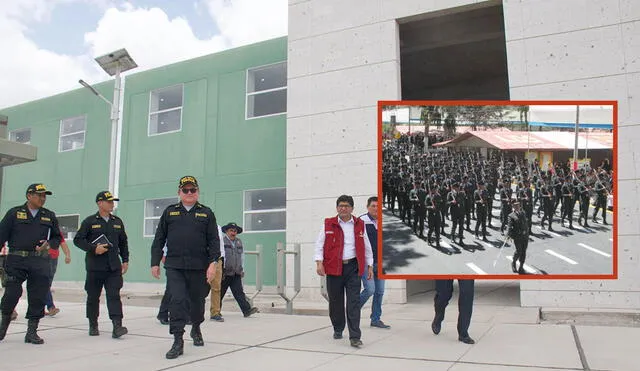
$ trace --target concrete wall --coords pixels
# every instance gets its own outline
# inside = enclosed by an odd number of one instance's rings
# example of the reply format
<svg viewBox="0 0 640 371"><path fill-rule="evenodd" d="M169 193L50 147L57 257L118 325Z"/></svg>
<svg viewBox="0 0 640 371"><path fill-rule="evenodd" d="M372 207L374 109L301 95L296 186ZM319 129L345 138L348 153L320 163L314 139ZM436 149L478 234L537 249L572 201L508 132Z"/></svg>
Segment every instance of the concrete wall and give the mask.
<svg viewBox="0 0 640 371"><path fill-rule="evenodd" d="M396 19L473 3L478 1L425 0L355 0L351 1L327 0L289 0L289 22L287 152L287 243L302 242L302 297L320 300L320 281L313 262L313 247L324 217L336 215L335 200L341 194L353 194L356 204L356 213L364 212L366 200L369 196L377 194L377 101L401 99L398 25ZM402 280L387 281L385 300L392 302L405 302L407 297L406 282Z"/></svg>
<svg viewBox="0 0 640 371"><path fill-rule="evenodd" d="M521 302L525 306L612 308L625 308L636 309L640 307L640 237L638 160L634 160L633 149L640 145L640 133L637 126L640 115L638 100L640 92L640 2L633 0L573 1L558 1L548 0L524 1L504 0L504 6L511 99L590 99L617 100L619 104L618 155L618 191L619 196L618 217L614 219L618 223L619 279L615 281L522 281L521 286Z"/></svg>

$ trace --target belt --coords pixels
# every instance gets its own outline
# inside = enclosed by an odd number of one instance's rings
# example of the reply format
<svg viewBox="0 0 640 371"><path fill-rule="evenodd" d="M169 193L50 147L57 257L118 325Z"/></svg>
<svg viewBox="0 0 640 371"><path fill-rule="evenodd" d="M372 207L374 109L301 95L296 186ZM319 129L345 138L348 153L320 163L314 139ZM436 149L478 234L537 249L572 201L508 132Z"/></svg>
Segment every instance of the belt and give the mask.
<svg viewBox="0 0 640 371"><path fill-rule="evenodd" d="M352 259L342 260L343 265L344 264L346 264L351 263L351 262L356 260L358 258L350 258Z"/></svg>
<svg viewBox="0 0 640 371"><path fill-rule="evenodd" d="M44 257L48 256L49 254L48 250L39 251L31 251L18 250L14 251L9 251L8 255L15 255L23 257L35 256Z"/></svg>

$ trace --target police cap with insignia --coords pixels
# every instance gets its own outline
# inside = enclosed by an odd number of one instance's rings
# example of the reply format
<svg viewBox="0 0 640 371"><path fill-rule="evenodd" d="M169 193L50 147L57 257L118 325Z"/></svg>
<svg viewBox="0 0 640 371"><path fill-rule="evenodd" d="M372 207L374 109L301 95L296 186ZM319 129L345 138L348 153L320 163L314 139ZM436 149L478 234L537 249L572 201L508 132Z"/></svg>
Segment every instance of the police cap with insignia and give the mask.
<svg viewBox="0 0 640 371"><path fill-rule="evenodd" d="M27 194L32 193L51 195L52 195L52 192L47 190L44 184L38 183L34 183L36 184L32 184L27 188L26 192Z"/></svg>
<svg viewBox="0 0 640 371"><path fill-rule="evenodd" d="M102 191L96 195L96 199L95 202L104 201L119 201L119 199L115 197L108 191Z"/></svg>
<svg viewBox="0 0 640 371"><path fill-rule="evenodd" d="M192 176L184 176L180 179L179 184L179 188L181 188L185 186L186 185L190 184L196 187L198 187L198 184L196 178Z"/></svg>

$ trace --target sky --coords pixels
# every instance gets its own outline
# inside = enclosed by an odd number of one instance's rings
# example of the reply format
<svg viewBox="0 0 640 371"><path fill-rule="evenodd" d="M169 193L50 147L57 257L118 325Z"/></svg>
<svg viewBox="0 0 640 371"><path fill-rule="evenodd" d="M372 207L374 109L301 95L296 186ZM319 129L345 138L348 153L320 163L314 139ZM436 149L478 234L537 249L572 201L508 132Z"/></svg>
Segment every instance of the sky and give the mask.
<svg viewBox="0 0 640 371"><path fill-rule="evenodd" d="M78 80L82 79L93 84L111 79L95 62L94 58L125 47L139 67L128 74L232 48L286 35L288 0L37 0L0 0L0 77L0 108L12 106L78 88Z"/></svg>

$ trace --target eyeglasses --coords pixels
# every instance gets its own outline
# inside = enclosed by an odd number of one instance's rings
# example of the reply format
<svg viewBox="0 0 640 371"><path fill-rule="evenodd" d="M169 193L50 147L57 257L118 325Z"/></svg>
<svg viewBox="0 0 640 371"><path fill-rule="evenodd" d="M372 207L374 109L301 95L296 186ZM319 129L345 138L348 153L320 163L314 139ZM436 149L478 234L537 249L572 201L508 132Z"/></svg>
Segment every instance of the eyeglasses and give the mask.
<svg viewBox="0 0 640 371"><path fill-rule="evenodd" d="M198 190L198 188L183 188L181 189L184 194L188 194L191 193L195 194Z"/></svg>

